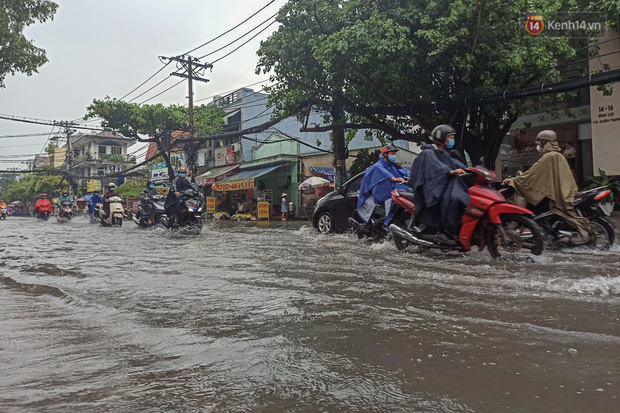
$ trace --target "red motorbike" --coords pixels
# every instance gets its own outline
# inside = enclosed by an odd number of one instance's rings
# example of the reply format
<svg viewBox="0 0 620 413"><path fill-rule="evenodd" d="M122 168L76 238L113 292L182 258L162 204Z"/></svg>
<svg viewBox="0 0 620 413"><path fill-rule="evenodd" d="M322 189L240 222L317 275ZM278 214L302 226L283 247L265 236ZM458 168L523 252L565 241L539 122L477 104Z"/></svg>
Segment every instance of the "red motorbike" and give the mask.
<svg viewBox="0 0 620 413"><path fill-rule="evenodd" d="M469 188L470 202L464 213L458 241L455 245L446 245L434 234L425 233L414 225L415 209L412 193L399 190L391 191L394 204L392 224L389 226L397 249L402 250L411 245L417 246L423 249L432 248L447 250L468 251L476 244L482 251L486 246L492 258L499 258L502 253L526 251L539 256L543 249L543 239L541 229L532 218L534 214L528 209L507 203L507 199L490 185L495 177L493 172L481 167L469 167L464 179L471 179L472 184Z"/></svg>

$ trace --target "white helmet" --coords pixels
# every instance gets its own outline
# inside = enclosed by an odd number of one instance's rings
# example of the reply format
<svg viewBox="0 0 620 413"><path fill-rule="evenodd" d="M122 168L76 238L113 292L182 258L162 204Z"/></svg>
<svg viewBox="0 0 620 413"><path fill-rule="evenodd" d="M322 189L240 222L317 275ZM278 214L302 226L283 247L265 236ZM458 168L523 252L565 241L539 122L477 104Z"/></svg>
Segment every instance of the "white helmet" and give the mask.
<svg viewBox="0 0 620 413"><path fill-rule="evenodd" d="M116 187L117 186L113 183L111 183L107 185L110 190L114 190Z"/></svg>

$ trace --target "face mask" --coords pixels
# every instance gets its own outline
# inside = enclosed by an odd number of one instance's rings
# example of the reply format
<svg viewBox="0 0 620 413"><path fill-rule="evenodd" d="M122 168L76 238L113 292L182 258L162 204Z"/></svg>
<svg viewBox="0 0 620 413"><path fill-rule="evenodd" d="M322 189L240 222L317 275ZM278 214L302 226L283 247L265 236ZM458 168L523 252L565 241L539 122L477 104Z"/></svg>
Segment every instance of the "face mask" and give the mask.
<svg viewBox="0 0 620 413"><path fill-rule="evenodd" d="M446 145L447 148L449 149L453 148L455 143L454 139L449 139Z"/></svg>
<svg viewBox="0 0 620 413"><path fill-rule="evenodd" d="M99 196L99 194L100 193L96 192L95 191L94 196Z"/></svg>
<svg viewBox="0 0 620 413"><path fill-rule="evenodd" d="M154 185L152 184L148 186L150 187L149 188L153 189L154 187Z"/></svg>
<svg viewBox="0 0 620 413"><path fill-rule="evenodd" d="M179 173L179 177L184 178L186 177L186 174L184 173Z"/></svg>
<svg viewBox="0 0 620 413"><path fill-rule="evenodd" d="M395 163L396 161L397 156L395 155L389 155L388 157L388 161L391 163Z"/></svg>
<svg viewBox="0 0 620 413"><path fill-rule="evenodd" d="M539 143L536 147L536 149L538 152L542 152L543 149L541 145Z"/></svg>

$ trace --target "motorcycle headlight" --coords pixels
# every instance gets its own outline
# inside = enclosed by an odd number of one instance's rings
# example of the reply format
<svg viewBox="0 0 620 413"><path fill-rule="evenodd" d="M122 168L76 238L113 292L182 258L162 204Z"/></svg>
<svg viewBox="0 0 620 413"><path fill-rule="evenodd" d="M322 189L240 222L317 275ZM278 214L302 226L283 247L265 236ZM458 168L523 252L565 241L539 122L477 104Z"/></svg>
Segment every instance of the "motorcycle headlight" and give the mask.
<svg viewBox="0 0 620 413"><path fill-rule="evenodd" d="M165 208L161 205L157 204L155 204L155 208L161 210L162 210Z"/></svg>

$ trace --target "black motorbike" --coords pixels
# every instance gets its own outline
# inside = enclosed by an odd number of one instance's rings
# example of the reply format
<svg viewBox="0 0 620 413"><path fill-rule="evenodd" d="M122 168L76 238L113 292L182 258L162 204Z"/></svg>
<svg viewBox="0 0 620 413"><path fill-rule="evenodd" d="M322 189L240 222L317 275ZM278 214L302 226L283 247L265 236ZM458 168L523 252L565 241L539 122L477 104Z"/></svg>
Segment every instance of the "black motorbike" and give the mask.
<svg viewBox="0 0 620 413"><path fill-rule="evenodd" d="M204 211L204 203L201 194L196 190L192 189L188 189L181 192L176 197L176 202L170 205L169 206L166 212L170 223L169 227L173 229L177 229L186 227L200 231L202 227L202 215Z"/></svg>
<svg viewBox="0 0 620 413"><path fill-rule="evenodd" d="M382 205L377 205L368 222L364 222L358 214L356 210L351 217L348 218L349 225L358 238L361 239L365 238L365 237L380 241L388 237L388 232L384 223L386 217L385 212L385 207Z"/></svg>
<svg viewBox="0 0 620 413"><path fill-rule="evenodd" d="M165 196L161 195L154 195L149 199L150 205L150 212L145 212L143 205L140 203L137 214L133 217L133 221L140 227L145 228L160 225L164 226L166 228L170 228L170 223L165 211L164 202L165 204Z"/></svg>
<svg viewBox="0 0 620 413"><path fill-rule="evenodd" d="M35 213L35 217L38 219L42 219L42 220L46 221L49 219L50 213L49 211L45 211L39 212L38 211Z"/></svg>
<svg viewBox="0 0 620 413"><path fill-rule="evenodd" d="M600 249L607 249L612 246L615 241L614 225L604 212L600 205L600 201L612 192L604 186L584 191L576 192L573 207L579 216L588 218L593 234L589 239L583 239L575 228L549 209L544 202L535 207L529 206L535 213L534 219L542 229L547 246L563 248L567 247L590 246ZM502 190L507 196L511 196L514 190L510 188Z"/></svg>

